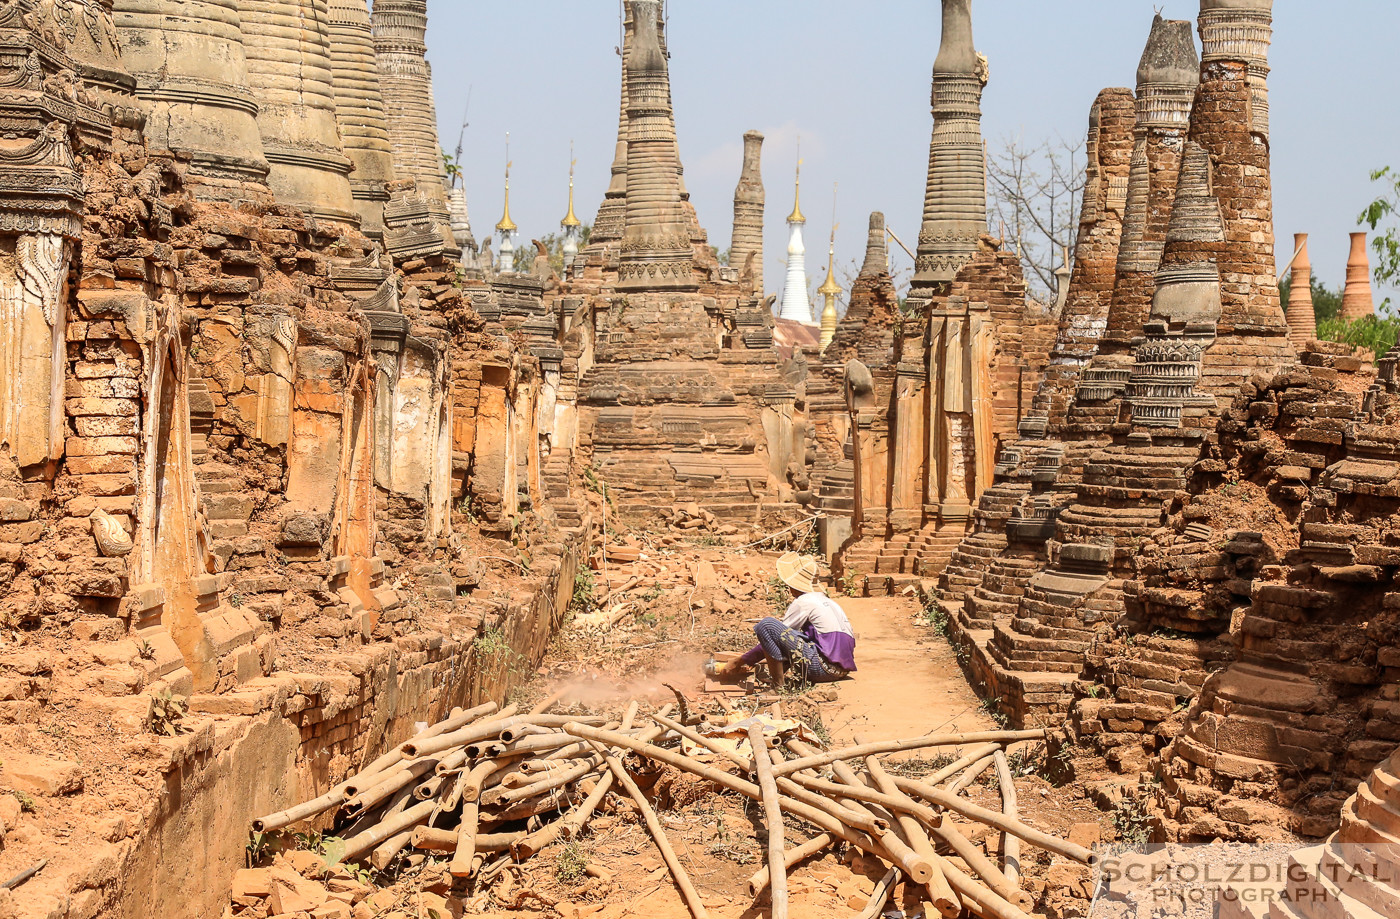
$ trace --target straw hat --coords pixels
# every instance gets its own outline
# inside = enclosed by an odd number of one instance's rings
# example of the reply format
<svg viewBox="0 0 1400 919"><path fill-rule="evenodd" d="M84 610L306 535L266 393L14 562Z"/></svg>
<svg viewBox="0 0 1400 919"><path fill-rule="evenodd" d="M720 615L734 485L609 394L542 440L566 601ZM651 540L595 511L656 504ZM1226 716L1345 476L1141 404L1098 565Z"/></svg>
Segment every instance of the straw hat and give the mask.
<svg viewBox="0 0 1400 919"><path fill-rule="evenodd" d="M805 593L817 591L816 579L819 573L818 564L814 558L789 551L777 561L778 576L787 586Z"/></svg>

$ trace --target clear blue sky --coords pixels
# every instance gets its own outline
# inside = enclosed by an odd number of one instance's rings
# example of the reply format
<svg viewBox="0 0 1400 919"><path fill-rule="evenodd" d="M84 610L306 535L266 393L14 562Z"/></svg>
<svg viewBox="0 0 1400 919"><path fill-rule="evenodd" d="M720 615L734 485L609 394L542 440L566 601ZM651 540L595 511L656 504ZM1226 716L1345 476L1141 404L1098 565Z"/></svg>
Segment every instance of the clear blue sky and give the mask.
<svg viewBox="0 0 1400 919"><path fill-rule="evenodd" d="M918 233L930 132L930 74L941 31L938 0L884 0L878 3L825 0L671 0L669 44L677 125L687 184L712 244L728 248L743 132L752 128L765 132L764 179L767 192L766 279L770 293L781 287L797 140L801 135L809 274L819 284L831 222L832 184L839 181L837 264L859 261L869 211L884 210L893 230L912 246ZM620 72L618 4L613 0L539 0L531 4L431 0L428 38L443 145L453 150L471 89L463 163L473 230L482 239L500 218L506 131L511 132L512 214L525 240L555 231L565 212L570 140L575 144L577 213L590 223L608 182L616 135ZM1400 167L1400 121L1395 115L1400 83L1394 40L1400 33L1400 3L1378 0L1276 0L1271 80L1273 180L1280 265L1291 256L1292 233L1308 231L1315 275L1332 286L1344 278L1348 238L1364 205L1375 196L1368 172L1387 163ZM984 98L984 133L990 144L1015 136L1031 144L1057 136L1082 140L1094 95L1105 86L1131 87L1156 2L1168 18L1195 19L1199 4L1190 0L975 0L976 47L990 59L991 80Z"/></svg>

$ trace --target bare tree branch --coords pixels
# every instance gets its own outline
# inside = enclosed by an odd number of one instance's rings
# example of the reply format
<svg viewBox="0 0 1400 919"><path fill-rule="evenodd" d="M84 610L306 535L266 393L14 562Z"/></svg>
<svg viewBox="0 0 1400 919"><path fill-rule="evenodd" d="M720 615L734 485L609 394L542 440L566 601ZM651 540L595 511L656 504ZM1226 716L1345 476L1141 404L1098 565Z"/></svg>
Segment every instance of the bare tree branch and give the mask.
<svg viewBox="0 0 1400 919"><path fill-rule="evenodd" d="M999 149L989 150L987 165L990 216L999 223L1021 257L1028 286L1032 294L1046 300L1056 293L1056 271L1065 264L1066 252L1073 248L1077 231L1079 205L1086 181L1083 165L1083 144L1071 144L1058 137L1030 147L1016 137L1002 140Z"/></svg>

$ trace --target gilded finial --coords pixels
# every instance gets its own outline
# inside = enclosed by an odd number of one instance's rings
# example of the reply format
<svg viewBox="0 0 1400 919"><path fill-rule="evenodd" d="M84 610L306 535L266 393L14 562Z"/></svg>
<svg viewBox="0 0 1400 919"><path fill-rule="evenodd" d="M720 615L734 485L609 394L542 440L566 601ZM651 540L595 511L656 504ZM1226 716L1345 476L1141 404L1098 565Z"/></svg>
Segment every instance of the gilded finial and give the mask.
<svg viewBox="0 0 1400 919"><path fill-rule="evenodd" d="M829 250L828 275L822 286L818 289L818 293L833 299L843 291L834 278L834 243L839 224L835 222L836 210L836 197L838 184L834 183L833 192L833 221L830 235Z"/></svg>
<svg viewBox="0 0 1400 919"><path fill-rule="evenodd" d="M509 208L510 178L510 170L513 162L509 160L509 134L507 131L507 152L508 160L505 171L504 215L495 228L500 233L507 234L515 232L518 228L511 218Z"/></svg>
<svg viewBox="0 0 1400 919"><path fill-rule="evenodd" d="M806 219L801 212L800 207L800 172L803 161L799 155L797 163L795 186L795 203L793 212L788 219L788 223L806 224ZM799 142L799 152L800 150L800 140Z"/></svg>
<svg viewBox="0 0 1400 919"><path fill-rule="evenodd" d="M818 289L818 293L827 296L834 297L842 293L843 289L837 282L834 276L834 242L829 250L828 274L825 281L822 286Z"/></svg>
<svg viewBox="0 0 1400 919"><path fill-rule="evenodd" d="M568 228L581 226L581 222L575 214L574 207L574 177L576 161L573 157L573 146L571 141L571 161L569 179L569 190L568 211L566 216L561 222L561 226Z"/></svg>

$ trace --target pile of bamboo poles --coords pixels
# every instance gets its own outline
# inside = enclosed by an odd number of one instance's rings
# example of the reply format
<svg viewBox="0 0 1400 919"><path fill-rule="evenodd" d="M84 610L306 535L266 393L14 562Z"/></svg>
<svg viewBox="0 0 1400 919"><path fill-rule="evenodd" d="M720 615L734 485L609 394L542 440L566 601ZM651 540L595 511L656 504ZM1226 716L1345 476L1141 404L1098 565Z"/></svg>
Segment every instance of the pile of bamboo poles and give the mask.
<svg viewBox="0 0 1400 919"><path fill-rule="evenodd" d="M901 741L859 742L856 746L821 752L796 739L767 736L758 721L748 727L752 759L709 737L687 713L673 720L669 706L641 719L636 701L617 719L545 714L557 696L522 714L490 704L459 712L393 749L326 794L291 809L253 821L252 831L263 834L312 818L345 840L344 859L384 868L408 848L450 854L450 874L487 885L508 866L580 835L611 792L629 799L646 824L693 916L705 917L705 909L651 804L622 761L628 755L688 773L762 804L769 864L749 881L752 896L771 888L774 919L787 916L787 868L832 846L843 843L890 865L867 914L876 916L901 876L926 891L928 902L949 919L965 910L984 919L1025 919L1031 898L1019 887L1021 842L1089 865L1089 850L1032 828L1018 817L1014 785L1004 751L1012 744L1043 739L1044 731L935 734ZM882 755L904 751L962 747L968 752L922 780L893 775L879 762ZM958 792L995 767L1004 804L999 811L980 807ZM1000 831L1000 852L983 852L945 813ZM784 840L794 820L819 832L809 841L790 849ZM710 751L710 764L684 752L683 741Z"/></svg>

